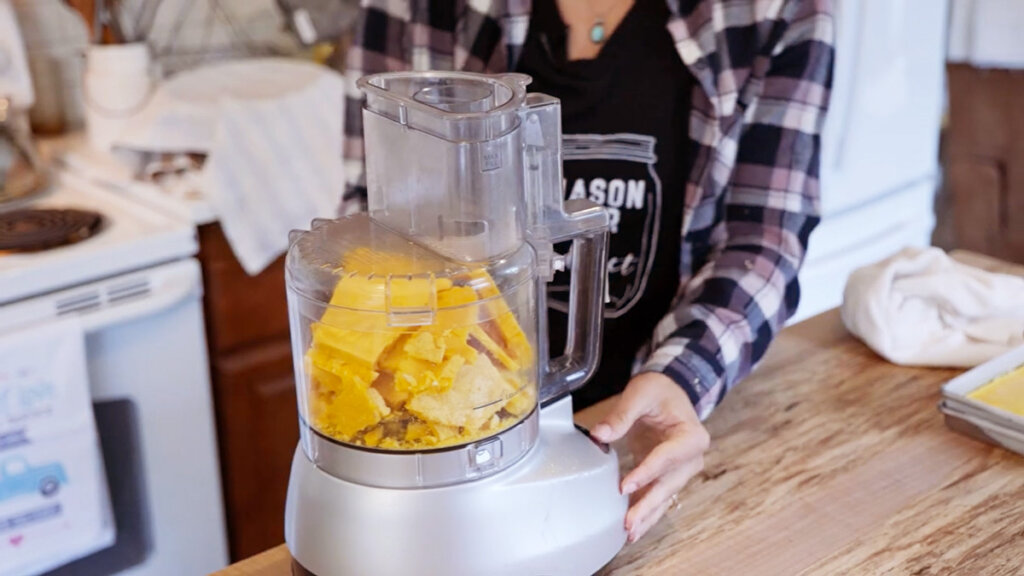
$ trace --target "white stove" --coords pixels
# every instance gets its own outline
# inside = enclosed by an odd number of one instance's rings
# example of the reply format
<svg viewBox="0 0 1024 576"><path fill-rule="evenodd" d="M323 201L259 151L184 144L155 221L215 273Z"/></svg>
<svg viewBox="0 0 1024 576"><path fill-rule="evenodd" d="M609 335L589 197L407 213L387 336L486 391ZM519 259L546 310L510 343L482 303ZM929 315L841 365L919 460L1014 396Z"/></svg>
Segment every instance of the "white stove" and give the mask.
<svg viewBox="0 0 1024 576"><path fill-rule="evenodd" d="M103 218L100 231L94 236L73 244L37 252L0 254L0 305L55 290L194 255L198 249L194 228L188 223L168 216L73 174L61 172L53 175L54 183L45 193L16 204L0 205L0 212L23 208L71 208L99 212Z"/></svg>
<svg viewBox="0 0 1024 576"><path fill-rule="evenodd" d="M115 545L50 572L49 576L105 575L156 576L211 573L227 565L228 557L204 322L201 303L202 285L195 228L187 219L160 210L82 176L63 171L54 175L50 192L18 203L0 205L0 211L43 208L71 208L102 213L104 223L95 235L70 245L29 253L0 252L0 334L69 317L77 317L85 332L88 377L117 532Z"/></svg>

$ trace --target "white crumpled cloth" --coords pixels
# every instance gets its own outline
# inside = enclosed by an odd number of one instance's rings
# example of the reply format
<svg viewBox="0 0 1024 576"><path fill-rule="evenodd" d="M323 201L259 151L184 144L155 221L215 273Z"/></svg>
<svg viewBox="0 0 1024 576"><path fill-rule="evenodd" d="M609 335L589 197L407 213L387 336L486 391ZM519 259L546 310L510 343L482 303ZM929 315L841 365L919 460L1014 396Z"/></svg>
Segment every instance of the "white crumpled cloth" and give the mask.
<svg viewBox="0 0 1024 576"><path fill-rule="evenodd" d="M326 67L284 58L260 58L219 63L181 73L162 84L147 107L119 137L115 144L123 149L165 153L200 152L208 156L197 178L201 192L212 208L238 261L249 275L258 274L286 250L289 230L307 228L313 218L335 218L344 188L343 157L344 78Z"/></svg>
<svg viewBox="0 0 1024 576"><path fill-rule="evenodd" d="M951 367L969 367L977 365L1024 344L1024 278L984 271L955 261L938 248L908 248L890 258L855 271L848 279L841 309L842 319L848 330L889 361L900 365Z"/></svg>

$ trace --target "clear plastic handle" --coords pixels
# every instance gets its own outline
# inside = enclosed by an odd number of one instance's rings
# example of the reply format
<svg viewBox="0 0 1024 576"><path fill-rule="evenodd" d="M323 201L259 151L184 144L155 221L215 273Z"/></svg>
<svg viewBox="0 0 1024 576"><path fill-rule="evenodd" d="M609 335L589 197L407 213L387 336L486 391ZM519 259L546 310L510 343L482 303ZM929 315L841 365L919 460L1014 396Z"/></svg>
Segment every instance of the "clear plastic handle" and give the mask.
<svg viewBox="0 0 1024 576"><path fill-rule="evenodd" d="M566 345L562 355L549 361L542 381L540 397L542 403L558 398L579 388L592 377L598 366L602 338L608 237L608 214L602 207L585 200L574 200L567 203L567 215L574 223L590 226L589 230L579 232L571 236L572 248L567 259L571 273L568 314L568 327ZM546 291L540 291L540 306L546 335L546 320L547 312ZM571 239L555 237L556 242Z"/></svg>
<svg viewBox="0 0 1024 576"><path fill-rule="evenodd" d="M527 236L537 255L539 271L538 286L541 339L540 356L546 360L540 395L543 404L580 388L595 372L599 362L603 319L609 222L608 212L598 205L586 200L563 201L563 182L561 148L561 114L559 100L542 94L530 94L522 113L528 217ZM566 347L559 357L551 358L547 343L547 311L546 284L553 279L555 271L567 266L571 274ZM564 258L554 252L554 244L572 241L569 256Z"/></svg>

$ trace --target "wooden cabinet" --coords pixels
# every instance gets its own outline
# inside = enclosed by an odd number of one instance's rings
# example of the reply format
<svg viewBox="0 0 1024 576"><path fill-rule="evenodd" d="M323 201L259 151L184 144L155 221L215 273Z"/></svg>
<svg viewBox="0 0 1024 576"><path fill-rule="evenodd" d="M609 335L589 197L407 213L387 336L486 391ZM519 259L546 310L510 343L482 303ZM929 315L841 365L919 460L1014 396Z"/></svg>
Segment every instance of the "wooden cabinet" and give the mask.
<svg viewBox="0 0 1024 576"><path fill-rule="evenodd" d="M283 542L285 496L292 458L298 438L298 428L291 351L289 341L276 340L215 359L213 364L216 410L219 427L222 466L232 559L240 559L253 555Z"/></svg>
<svg viewBox="0 0 1024 576"><path fill-rule="evenodd" d="M1024 98L1024 71L984 70L965 65L949 65L948 70L949 102L949 123L944 145L945 184L938 206L937 243L946 248L964 248L1011 261L1024 262L1024 109L1019 105Z"/></svg>
<svg viewBox="0 0 1024 576"><path fill-rule="evenodd" d="M285 498L292 457L298 441L298 426L282 257L255 278L248 276L236 260L219 226L215 224L199 227L200 258L203 268L205 295L204 299L230 550L233 562L280 544L283 540Z"/></svg>
<svg viewBox="0 0 1024 576"><path fill-rule="evenodd" d="M236 259L219 225L206 225L199 228L200 251L199 258L203 266L204 286L207 295L205 309L211 351L221 354L244 349L256 343L282 338L287 339L289 335L287 308L284 283L284 258L279 258L256 276L248 276Z"/></svg>

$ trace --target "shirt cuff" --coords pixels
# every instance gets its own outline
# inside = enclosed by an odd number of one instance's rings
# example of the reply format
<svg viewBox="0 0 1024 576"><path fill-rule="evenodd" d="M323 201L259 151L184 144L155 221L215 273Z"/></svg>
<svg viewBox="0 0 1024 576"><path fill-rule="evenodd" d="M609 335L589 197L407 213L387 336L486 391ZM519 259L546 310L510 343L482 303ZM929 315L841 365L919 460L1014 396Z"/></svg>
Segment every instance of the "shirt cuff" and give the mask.
<svg viewBox="0 0 1024 576"><path fill-rule="evenodd" d="M667 345L656 350L641 367L639 373L648 372L659 373L667 376L677 383L686 393L702 421L709 417L721 396L721 388L720 379L709 366L695 354L678 345Z"/></svg>

